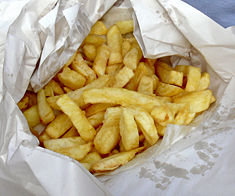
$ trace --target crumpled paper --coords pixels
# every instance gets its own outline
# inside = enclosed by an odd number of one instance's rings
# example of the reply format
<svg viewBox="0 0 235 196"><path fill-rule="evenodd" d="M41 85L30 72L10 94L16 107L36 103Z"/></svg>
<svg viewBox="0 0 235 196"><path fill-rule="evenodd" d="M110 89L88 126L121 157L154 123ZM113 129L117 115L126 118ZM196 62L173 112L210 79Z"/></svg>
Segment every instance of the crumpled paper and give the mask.
<svg viewBox="0 0 235 196"><path fill-rule="evenodd" d="M0 104L1 125L0 150L0 188L2 194L33 195L109 195L108 191L114 195L216 195L232 195L235 191L234 184L235 162L235 151L233 147L235 124L235 81L234 77L235 73L235 36L231 30L226 30L198 11L180 0L172 0L120 1L103 17L106 23L111 24L116 13L119 19L133 17L135 28L134 34L142 49L145 57L154 58L175 55L171 59L173 65L185 63L200 67L204 71L210 72L211 80L211 88L217 100L208 110L196 118L190 126L182 126L172 125L168 127L164 138L155 145L139 155L126 165L106 175L95 178L77 162L69 158L39 147L37 140L30 132L25 119L15 103L22 97L29 83L36 91L50 80L73 53L87 34L91 25L98 19L113 5L114 1L99 1L95 3L91 1L39 1L20 1L22 9L18 8L19 17L15 18L3 27L8 28L7 40L0 40L4 44L0 49L5 47L5 51L0 50L0 56L5 52L4 65L0 63L0 74L3 66L3 77L0 93L3 92Z"/></svg>

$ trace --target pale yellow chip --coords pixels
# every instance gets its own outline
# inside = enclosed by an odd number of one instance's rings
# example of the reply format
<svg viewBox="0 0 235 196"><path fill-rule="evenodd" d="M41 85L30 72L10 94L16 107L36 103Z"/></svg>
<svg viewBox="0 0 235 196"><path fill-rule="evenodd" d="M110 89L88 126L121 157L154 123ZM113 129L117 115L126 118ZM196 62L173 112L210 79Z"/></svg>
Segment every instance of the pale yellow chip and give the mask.
<svg viewBox="0 0 235 196"><path fill-rule="evenodd" d="M166 129L166 126L161 126L160 124L156 123L155 125L157 129L158 135L163 137L165 133Z"/></svg>
<svg viewBox="0 0 235 196"><path fill-rule="evenodd" d="M157 130L155 126L153 118L147 112L143 111L139 111L138 113L134 115L135 117L136 122L138 126L144 135L147 142L151 145L155 144L158 140L159 138Z"/></svg>
<svg viewBox="0 0 235 196"><path fill-rule="evenodd" d="M71 68L65 67L62 72L58 74L58 77L61 83L62 83L66 86L73 90L79 89L79 88L83 87L86 81L86 78L80 74L75 71L70 69Z"/></svg>
<svg viewBox="0 0 235 196"><path fill-rule="evenodd" d="M138 151L143 150L143 147L140 147L142 148L131 150L132 151L118 153L103 159L99 161L92 165L91 170L94 172L101 172L110 171L115 169L125 164L135 157L135 155Z"/></svg>
<svg viewBox="0 0 235 196"><path fill-rule="evenodd" d="M209 87L210 83L210 77L208 73L206 72L205 72L201 74L201 78L197 89L198 91L203 90L205 90Z"/></svg>
<svg viewBox="0 0 235 196"><path fill-rule="evenodd" d="M79 136L79 135L75 127L72 126L62 137L62 138L66 138Z"/></svg>
<svg viewBox="0 0 235 196"><path fill-rule="evenodd" d="M59 152L58 153L66 155L78 161L82 160L91 150L92 148L92 143L90 142L86 144L79 145L72 147L57 149L56 148L55 152Z"/></svg>
<svg viewBox="0 0 235 196"><path fill-rule="evenodd" d="M190 107L190 112L192 113L196 113L204 111L204 110L208 109L211 101L212 94L211 90L202 90L204 91L200 91L190 92L181 96L176 96L178 97L173 98L173 102L176 103L188 103Z"/></svg>
<svg viewBox="0 0 235 196"><path fill-rule="evenodd" d="M85 157L86 158L84 158L79 162L84 163L88 163L93 164L101 160L102 159L100 155L96 152L92 152L88 153Z"/></svg>
<svg viewBox="0 0 235 196"><path fill-rule="evenodd" d="M97 53L96 48L94 45L90 44L85 44L83 47L83 51L85 55L90 61L94 61L94 60L96 56L96 51Z"/></svg>
<svg viewBox="0 0 235 196"><path fill-rule="evenodd" d="M122 37L120 32L117 26L115 25L114 25L110 27L107 34L107 43L111 50L110 56L109 59L109 65L120 63L122 62Z"/></svg>
<svg viewBox="0 0 235 196"><path fill-rule="evenodd" d="M104 23L101 21L97 21L92 27L90 33L90 34L101 35L106 35L106 34L108 30Z"/></svg>
<svg viewBox="0 0 235 196"><path fill-rule="evenodd" d="M113 87L120 88L125 86L130 80L134 75L133 71L129 68L125 66L115 75L115 77Z"/></svg>
<svg viewBox="0 0 235 196"><path fill-rule="evenodd" d="M47 97L54 96L54 93L52 88L48 83L44 88L46 98Z"/></svg>
<svg viewBox="0 0 235 196"><path fill-rule="evenodd" d="M70 65L74 59L76 55L76 51L69 59L65 64L64 67L66 67Z"/></svg>
<svg viewBox="0 0 235 196"><path fill-rule="evenodd" d="M150 112L154 106L158 106L166 102L169 102L171 99L167 97L160 97L147 95L137 92L121 88L101 88L99 89L90 89L83 92L83 99L86 104L89 103L95 104L96 103L108 103L120 105L125 106L140 107Z"/></svg>
<svg viewBox="0 0 235 196"><path fill-rule="evenodd" d="M87 64L80 53L78 53L73 62L71 66L73 70L74 70L80 74L87 78L87 83L89 83L96 79L96 75L95 73Z"/></svg>
<svg viewBox="0 0 235 196"><path fill-rule="evenodd" d="M85 141L92 141L96 133L95 129L92 126L86 117L84 113L71 98L67 95L63 95L58 99L57 104L66 115L68 115L72 122L74 126L77 130L80 135Z"/></svg>
<svg viewBox="0 0 235 196"><path fill-rule="evenodd" d="M108 46L104 44L99 47L98 46L97 53L97 54L94 60L93 69L99 77L100 76L105 74L105 72L107 63L110 57L110 50Z"/></svg>
<svg viewBox="0 0 235 196"><path fill-rule="evenodd" d="M164 63L158 61L156 67L156 71L159 78L162 82L169 84L173 84L178 86L182 86L183 82L183 74L182 72L173 70L170 66Z"/></svg>
<svg viewBox="0 0 235 196"><path fill-rule="evenodd" d="M66 131L72 127L72 123L68 116L64 114L61 114L59 115L47 126L45 130L50 137L55 139L58 138L63 135Z"/></svg>
<svg viewBox="0 0 235 196"><path fill-rule="evenodd" d="M72 91L73 90L67 87L63 87L64 91L67 93ZM54 99L49 100L52 101ZM48 100L47 100L49 104L50 104ZM52 105L51 107L53 107Z"/></svg>
<svg viewBox="0 0 235 196"><path fill-rule="evenodd" d="M101 112L96 113L88 117L88 120L93 127L96 128L103 123L104 117L104 115L105 111L101 111Z"/></svg>
<svg viewBox="0 0 235 196"><path fill-rule="evenodd" d="M47 124L52 121L54 120L55 116L53 111L49 104L47 102L44 90L42 88L37 94L37 100L38 106L38 110L41 121L43 124Z"/></svg>
<svg viewBox="0 0 235 196"><path fill-rule="evenodd" d="M101 103L97 103L99 104L94 104L90 106L86 109L86 116L88 117L93 115L99 112L106 111L107 108L112 107L115 105L113 104L109 104Z"/></svg>
<svg viewBox="0 0 235 196"><path fill-rule="evenodd" d="M40 119L38 110L38 106L36 105L33 106L23 112L24 115L27 121L30 128L35 126L40 123Z"/></svg>
<svg viewBox="0 0 235 196"><path fill-rule="evenodd" d="M106 72L106 74L112 76L116 74L116 72L117 74L119 70L120 72L120 70L123 66L123 64L114 64L112 65L108 65L106 68L105 74Z"/></svg>
<svg viewBox="0 0 235 196"><path fill-rule="evenodd" d="M28 96L24 96L17 104L20 110L23 110L27 108L29 104L29 97Z"/></svg>
<svg viewBox="0 0 235 196"><path fill-rule="evenodd" d="M49 97L48 96L47 101L51 108L55 109L56 110L60 110L60 107L56 104L57 100L61 97L59 96L52 96L54 97Z"/></svg>
<svg viewBox="0 0 235 196"><path fill-rule="evenodd" d="M52 89L54 94L57 95L59 95L64 94L63 90L58 83L54 80L50 80L49 84L48 82L49 87L50 85Z"/></svg>
<svg viewBox="0 0 235 196"><path fill-rule="evenodd" d="M125 21L120 21L116 22L116 24L118 27L121 33L121 34L125 34L133 32L134 28L133 20L127 20Z"/></svg>
<svg viewBox="0 0 235 196"><path fill-rule="evenodd" d="M108 108L106 111L105 115L105 119L103 123L103 125L95 137L94 142L95 147L98 152L102 154L107 154L111 152L113 148L117 145L120 139L120 136L119 131L120 133L119 124L121 112L121 108L117 107L112 107L114 108Z"/></svg>
<svg viewBox="0 0 235 196"><path fill-rule="evenodd" d="M122 143L126 151L128 151L136 148L139 147L139 134L138 129L136 123L134 119L134 116L131 109L126 108L122 108L122 113L120 119L120 132Z"/></svg>
<svg viewBox="0 0 235 196"><path fill-rule="evenodd" d="M43 145L44 143L44 147L53 151L57 151L55 150L60 149L66 148L75 147L79 145L85 144L86 142L80 137L67 137L69 138L64 138L54 139L44 140Z"/></svg>
<svg viewBox="0 0 235 196"><path fill-rule="evenodd" d="M154 79L150 76L143 76L140 81L137 89L138 92L149 95L153 95L154 85L153 87L154 83Z"/></svg>
<svg viewBox="0 0 235 196"><path fill-rule="evenodd" d="M124 57L131 48L131 42L127 40L123 39L122 46L122 56Z"/></svg>
<svg viewBox="0 0 235 196"><path fill-rule="evenodd" d="M156 95L163 96L171 97L176 95L184 91L183 90L183 89L179 87L174 85L168 84L161 82L159 82L156 90Z"/></svg>
<svg viewBox="0 0 235 196"><path fill-rule="evenodd" d="M124 65L130 68L131 69L135 70L139 62L142 57L142 52L140 48L138 47L133 47L132 49L127 52L123 60Z"/></svg>
<svg viewBox="0 0 235 196"><path fill-rule="evenodd" d="M91 35L91 34L87 36L84 41L84 44L91 44L97 47L105 43L106 42L106 38L102 36L96 35Z"/></svg>
<svg viewBox="0 0 235 196"><path fill-rule="evenodd" d="M42 143L47 140L50 140L51 139L48 134L44 131L39 135L39 138L38 138L40 142L41 143Z"/></svg>

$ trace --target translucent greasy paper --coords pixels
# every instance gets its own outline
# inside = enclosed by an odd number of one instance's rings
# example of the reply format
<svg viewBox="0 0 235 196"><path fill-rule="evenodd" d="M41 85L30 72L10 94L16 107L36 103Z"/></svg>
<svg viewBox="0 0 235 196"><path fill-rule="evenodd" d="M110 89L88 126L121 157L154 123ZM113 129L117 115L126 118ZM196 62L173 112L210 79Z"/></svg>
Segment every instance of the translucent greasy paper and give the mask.
<svg viewBox="0 0 235 196"><path fill-rule="evenodd" d="M0 3L0 7L5 11L0 22L1 29L0 68L0 134L0 185L1 195L110 195L122 196L163 195L234 195L235 153L234 147L235 133L235 66L235 35L230 31L223 28L197 10L179 0L144 0L118 1L110 11L109 8L116 2L103 0L93 1L67 1L31 0L25 1L16 1L18 6L10 2ZM93 24L105 14L103 21L108 25L115 21L133 17L135 28L134 34L142 49L145 57L156 58L173 55L171 59L173 65L180 64L189 64L201 67L202 71L209 71L211 82L210 87L217 100L208 110L198 117L188 126L182 126L172 125L168 127L163 140L139 155L125 166L103 176L94 177L81 166L78 162L67 157L39 147L37 139L31 134L26 121L16 104L21 99L29 84L36 91L45 85L60 69L79 46Z"/></svg>

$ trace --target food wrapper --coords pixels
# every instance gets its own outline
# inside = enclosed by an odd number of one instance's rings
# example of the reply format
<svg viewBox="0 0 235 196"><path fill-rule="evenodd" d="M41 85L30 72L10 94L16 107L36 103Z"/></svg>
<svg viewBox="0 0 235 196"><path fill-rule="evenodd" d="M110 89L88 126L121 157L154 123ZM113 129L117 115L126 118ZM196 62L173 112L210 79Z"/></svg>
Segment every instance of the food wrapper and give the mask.
<svg viewBox="0 0 235 196"><path fill-rule="evenodd" d="M0 23L1 28L0 49L0 133L0 185L1 195L98 195L134 195L138 196L147 195L232 195L235 191L234 185L235 161L235 151L233 145L235 138L235 66L235 37L233 28L225 29L194 8L179 0L135 0L125 1L99 0L95 1L75 0L21 0L17 1L1 1L0 6L2 11ZM139 155L127 164L114 171L101 176L94 177L78 162L68 157L39 147L37 138L31 134L26 120L16 104L23 96L27 88L37 91L42 87L53 77L76 50L89 31L92 25L104 15L103 21L108 25L118 20L133 18L134 22L134 34L142 49L144 56L150 58L157 58L174 55L170 58L173 65L180 64L188 64L201 67L202 71L206 71L210 74L211 82L210 87L217 100L208 110L198 117L188 126L182 126L172 125L168 126L164 138L156 144Z"/></svg>

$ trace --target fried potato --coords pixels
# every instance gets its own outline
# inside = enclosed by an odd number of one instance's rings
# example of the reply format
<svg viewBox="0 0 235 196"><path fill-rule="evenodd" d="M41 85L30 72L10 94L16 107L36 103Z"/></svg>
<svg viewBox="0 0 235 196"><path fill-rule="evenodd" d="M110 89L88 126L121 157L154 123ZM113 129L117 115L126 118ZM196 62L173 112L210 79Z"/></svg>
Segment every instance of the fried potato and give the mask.
<svg viewBox="0 0 235 196"><path fill-rule="evenodd" d="M30 128L35 126L40 123L40 119L38 110L38 106L36 105L33 106L23 112L24 115L27 121Z"/></svg>
<svg viewBox="0 0 235 196"><path fill-rule="evenodd" d="M138 149L134 149L135 150L130 150L132 151L118 153L111 156L105 158L97 162L92 165L91 170L94 172L101 172L110 171L115 169L125 164L135 157L135 155L138 151ZM140 149L141 150L143 150L142 146Z"/></svg>
<svg viewBox="0 0 235 196"><path fill-rule="evenodd" d="M134 75L133 71L129 68L125 66L115 75L115 78L113 86L114 87L120 88L125 86Z"/></svg>
<svg viewBox="0 0 235 196"><path fill-rule="evenodd" d="M49 135L44 131L39 135L39 136L38 140L39 138L40 143L42 143L47 140L50 140L51 139Z"/></svg>
<svg viewBox="0 0 235 196"><path fill-rule="evenodd" d="M84 167L89 171L91 167L92 164L83 162L80 161L80 162L83 166Z"/></svg>
<svg viewBox="0 0 235 196"><path fill-rule="evenodd" d="M127 40L124 40L123 38L122 47L122 56L124 57L131 48L131 42Z"/></svg>
<svg viewBox="0 0 235 196"><path fill-rule="evenodd" d="M104 23L101 21L97 21L92 27L90 33L90 34L101 35L106 35L106 34L108 30Z"/></svg>
<svg viewBox="0 0 235 196"><path fill-rule="evenodd" d="M60 149L74 147L80 145L86 144L86 142L80 137L67 137L69 138L64 138L54 139L44 140L43 145L44 143L44 147L53 151L57 151L55 150Z"/></svg>
<svg viewBox="0 0 235 196"><path fill-rule="evenodd" d="M154 82L152 77L150 76L143 76L140 81L139 84L137 91L144 94L151 95L153 94L153 88Z"/></svg>
<svg viewBox="0 0 235 196"><path fill-rule="evenodd" d="M65 148L56 149L55 152L66 155L78 161L82 160L91 150L92 148L92 144L90 141L89 143L75 146L71 147Z"/></svg>
<svg viewBox="0 0 235 196"><path fill-rule="evenodd" d="M27 108L29 104L29 97L25 95L17 104L20 110L23 110Z"/></svg>
<svg viewBox="0 0 235 196"><path fill-rule="evenodd" d="M182 72L173 70L170 66L164 63L158 61L156 64L156 71L158 76L162 82L169 84L173 84L178 86L182 86L183 82L183 74Z"/></svg>
<svg viewBox="0 0 235 196"><path fill-rule="evenodd" d="M76 51L69 59L65 64L64 67L68 67L73 61L76 55Z"/></svg>
<svg viewBox="0 0 235 196"><path fill-rule="evenodd" d="M110 57L110 50L108 46L104 44L99 47L98 46L97 53L97 54L94 60L93 69L99 77L100 76L105 74L106 67L108 60Z"/></svg>
<svg viewBox="0 0 235 196"><path fill-rule="evenodd" d="M62 137L62 138L66 138L79 136L79 135L75 127L72 126Z"/></svg>
<svg viewBox="0 0 235 196"><path fill-rule="evenodd" d="M151 70L152 74L155 74L155 66L154 66L157 60L158 59L148 59L148 58L144 60L145 64L147 64L149 69Z"/></svg>
<svg viewBox="0 0 235 196"><path fill-rule="evenodd" d="M86 158L84 158L79 162L83 163L87 163L90 164L90 166L88 170L90 170L91 165L99 161L102 159L100 155L96 152L92 152L88 153L85 157Z"/></svg>
<svg viewBox="0 0 235 196"><path fill-rule="evenodd" d="M216 100L216 98L212 95L210 102L210 104L214 103Z"/></svg>
<svg viewBox="0 0 235 196"><path fill-rule="evenodd" d="M153 118L147 112L143 111L139 111L138 113L134 115L136 122L138 126L144 135L148 143L152 145L156 143L157 142L159 138L157 130L155 126Z"/></svg>
<svg viewBox="0 0 235 196"><path fill-rule="evenodd" d="M201 74L201 76L199 84L197 89L198 91L207 89L209 87L210 83L210 77L208 73L206 72L205 72Z"/></svg>
<svg viewBox="0 0 235 196"><path fill-rule="evenodd" d="M115 106L115 104L111 104L107 103L109 104L101 103L97 103L99 104L94 104L90 106L86 109L86 116L88 117L93 115L99 112L106 111L107 108Z"/></svg>
<svg viewBox="0 0 235 196"><path fill-rule="evenodd" d="M121 34L125 34L133 32L134 28L133 20L127 20L125 21L120 21L116 22L116 24L118 27L121 33Z"/></svg>
<svg viewBox="0 0 235 196"><path fill-rule="evenodd" d="M120 63L122 63L122 37L120 32L117 26L115 25L114 25L110 27L107 33L107 43L111 50L110 56L109 59L109 65Z"/></svg>
<svg viewBox="0 0 235 196"><path fill-rule="evenodd" d="M83 51L85 55L90 61L94 61L94 60L96 56L96 51L97 53L96 48L94 45L90 44L85 44L83 47Z"/></svg>
<svg viewBox="0 0 235 196"><path fill-rule="evenodd" d="M84 44L91 44L95 46L96 47L97 47L105 43L106 42L106 38L102 36L96 35L91 35L91 34L87 36L84 41Z"/></svg>
<svg viewBox="0 0 235 196"><path fill-rule="evenodd" d="M75 71L74 71L67 67L65 67L62 72L58 74L58 77L61 83L62 83L66 86L74 90L78 89L79 88L83 87L86 81L86 78L80 74Z"/></svg>
<svg viewBox="0 0 235 196"><path fill-rule="evenodd" d="M111 76L115 75L123 66L123 64L112 64L114 65L110 65L106 67L106 69L105 73Z"/></svg>
<svg viewBox="0 0 235 196"><path fill-rule="evenodd" d="M47 102L44 90L42 88L37 94L38 111L40 119L43 124L47 124L55 119L55 116L53 111L50 106Z"/></svg>
<svg viewBox="0 0 235 196"><path fill-rule="evenodd" d="M93 127L96 128L103 123L104 117L104 115L105 111L101 111L101 112L96 113L89 117L88 116L88 120Z"/></svg>
<svg viewBox="0 0 235 196"><path fill-rule="evenodd" d="M124 65L130 68L131 69L135 70L139 62L142 57L142 52L139 46L137 45L138 46L133 45L135 46L131 48L126 54L123 60Z"/></svg>
<svg viewBox="0 0 235 196"><path fill-rule="evenodd" d="M51 108L55 109L56 110L60 110L60 108L56 103L59 98L61 97L59 96L52 96L54 97L49 97L46 99Z"/></svg>
<svg viewBox="0 0 235 196"><path fill-rule="evenodd" d="M139 136L139 142L143 142L145 139L144 135L141 133Z"/></svg>
<svg viewBox="0 0 235 196"><path fill-rule="evenodd" d="M48 97L53 96L54 96L54 94L53 90L51 86L47 84L44 88L46 98L47 97L50 96Z"/></svg>
<svg viewBox="0 0 235 196"><path fill-rule="evenodd" d="M67 95L62 95L61 98L58 99L57 104L66 115L68 115L74 126L77 130L79 134L85 141L92 141L96 133L95 129L92 126L81 109L77 106L75 102Z"/></svg>
<svg viewBox="0 0 235 196"><path fill-rule="evenodd" d="M97 151L101 154L107 154L111 152L113 148L117 145L120 139L120 136L119 131L120 133L119 124L121 112L121 108L119 107L112 107L114 108L109 108L106 110L105 117L103 124L103 125L95 137L94 142L95 147Z"/></svg>
<svg viewBox="0 0 235 196"><path fill-rule="evenodd" d="M171 97L176 95L184 91L183 90L183 89L179 87L174 85L168 84L161 82L159 82L156 90L156 95Z"/></svg>
<svg viewBox="0 0 235 196"><path fill-rule="evenodd" d="M178 97L173 98L173 102L176 103L188 103L190 107L189 111L192 113L196 113L201 112L209 108L210 103L212 95L212 94L211 90L202 90L204 91L200 91L190 92L181 96L176 96Z"/></svg>
<svg viewBox="0 0 235 196"><path fill-rule="evenodd" d="M64 91L67 93L73 91L71 89L67 87L63 87ZM48 100L47 100L49 104L50 104ZM54 107L52 106L51 106L52 108Z"/></svg>
<svg viewBox="0 0 235 196"><path fill-rule="evenodd" d="M166 129L166 126L161 126L161 125L157 123L155 124L158 134L158 135L163 137Z"/></svg>
<svg viewBox="0 0 235 196"><path fill-rule="evenodd" d="M159 81L158 77L154 74L151 76L153 80L153 88L155 91L159 83Z"/></svg>
<svg viewBox="0 0 235 196"><path fill-rule="evenodd" d="M137 92L119 88L102 88L98 89L90 89L83 92L83 98L85 103L93 103L91 104L100 103L107 103L120 105L125 106L129 106L140 107L150 112L151 112L152 108L155 106L161 105L162 103L169 102L170 98L165 97L161 97L146 95Z"/></svg>
<svg viewBox="0 0 235 196"><path fill-rule="evenodd" d="M64 114L61 114L59 115L47 126L45 130L50 137L54 139L58 138L63 135L66 131L72 127L72 123L68 116Z"/></svg>
<svg viewBox="0 0 235 196"><path fill-rule="evenodd" d="M127 89L132 90L137 90L137 88L141 79L144 75L149 75L149 71L145 63L141 62L142 63L139 63L134 75L127 85L126 86Z"/></svg>
<svg viewBox="0 0 235 196"><path fill-rule="evenodd" d="M26 96L30 98L29 99L28 107L32 107L32 106L37 104L37 97L36 93L31 92L27 91L26 92Z"/></svg>
<svg viewBox="0 0 235 196"><path fill-rule="evenodd" d="M131 110L127 108L122 108L122 113L120 119L120 132L122 143L126 151L128 151L136 148L139 147L139 134L138 129L136 123L134 119L134 116Z"/></svg>
<svg viewBox="0 0 235 196"><path fill-rule="evenodd" d="M54 92L50 94L53 94L50 96L58 95L64 94L64 91L63 90L58 83L54 80L50 80L48 84L45 86L49 86L52 90ZM46 89L45 90L46 92Z"/></svg>

